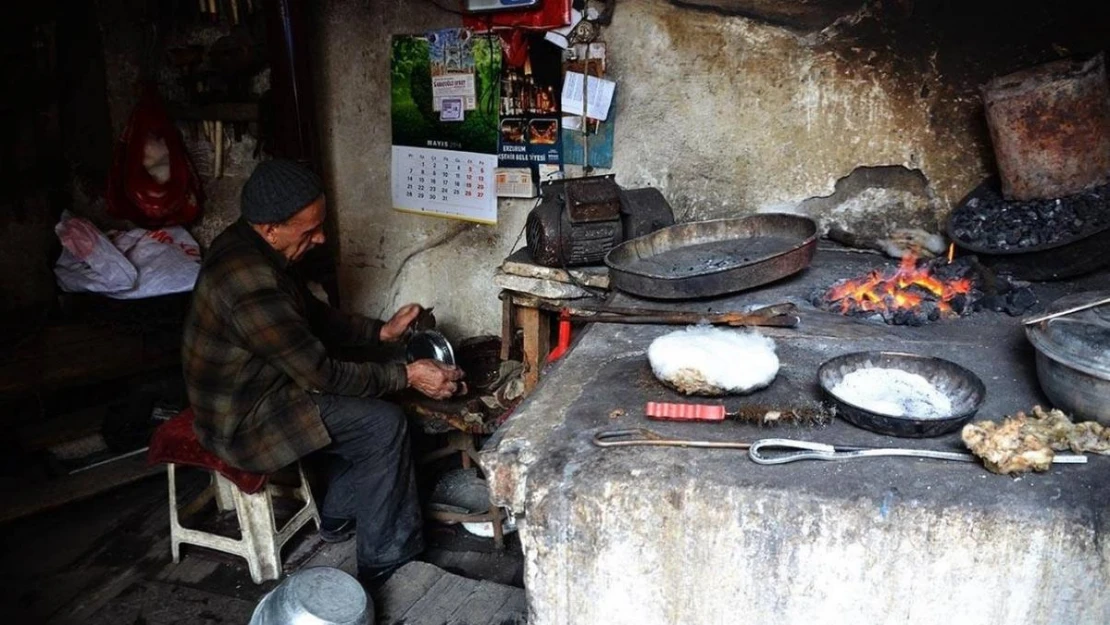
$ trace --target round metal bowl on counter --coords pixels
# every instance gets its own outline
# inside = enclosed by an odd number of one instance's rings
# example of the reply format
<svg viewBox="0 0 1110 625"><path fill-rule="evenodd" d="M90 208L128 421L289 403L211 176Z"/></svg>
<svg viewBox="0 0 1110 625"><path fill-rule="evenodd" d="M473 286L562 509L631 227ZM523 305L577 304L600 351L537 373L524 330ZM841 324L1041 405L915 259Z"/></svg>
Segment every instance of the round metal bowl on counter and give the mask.
<svg viewBox="0 0 1110 625"><path fill-rule="evenodd" d="M961 235L961 228L957 225L975 203L1006 204L1014 216L1021 212L1020 202L1008 202L1001 198L997 180L988 178L961 200L950 213L946 226L947 236L962 250L976 255L979 261L998 272L1009 274L1016 278L1038 281L1052 281L1078 276L1100 269L1110 264L1110 256L1103 252L1110 243L1110 221L1085 226L1084 231L1073 234L1063 225L1059 230L1064 235L1059 240L1022 247L990 247L981 242L974 242ZM1056 203L1092 202L1103 206L1094 210L1100 214L1110 206L1110 200L1070 197L1057 199Z"/></svg>
<svg viewBox="0 0 1110 625"><path fill-rule="evenodd" d="M831 359L822 364L818 371L818 380L824 395L836 406L837 415L852 424L878 433L900 437L921 438L938 436L957 430L973 418L985 398L985 386L978 376L960 365L938 358L897 352L867 351L842 355ZM848 374L863 369L895 369L922 376L951 401L951 409L946 416L933 417L887 414L856 405L834 394L833 390Z"/></svg>
<svg viewBox="0 0 1110 625"><path fill-rule="evenodd" d="M1036 350L1036 369L1041 388L1054 406L1078 418L1095 420L1110 426L1110 305L1103 305L1026 326L1026 336ZM1047 312L1061 311L1109 297L1110 292L1102 291L1066 296L1052 303Z"/></svg>

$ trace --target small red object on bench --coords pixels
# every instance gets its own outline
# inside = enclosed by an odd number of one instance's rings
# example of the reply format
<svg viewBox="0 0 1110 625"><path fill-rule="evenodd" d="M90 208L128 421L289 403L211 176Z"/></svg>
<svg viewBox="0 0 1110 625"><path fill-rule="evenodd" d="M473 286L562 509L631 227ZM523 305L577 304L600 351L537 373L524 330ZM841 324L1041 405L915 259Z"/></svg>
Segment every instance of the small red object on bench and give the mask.
<svg viewBox="0 0 1110 625"><path fill-rule="evenodd" d="M565 308L561 310L558 325L558 338L556 347L550 351L545 361L550 363L555 361L562 357L568 351L571 337L571 319L569 310Z"/></svg>
<svg viewBox="0 0 1110 625"><path fill-rule="evenodd" d="M685 421L707 421L711 422L722 421L726 418L726 410L723 405L691 404L656 402L648 402L645 409L646 416L651 419L658 420Z"/></svg>

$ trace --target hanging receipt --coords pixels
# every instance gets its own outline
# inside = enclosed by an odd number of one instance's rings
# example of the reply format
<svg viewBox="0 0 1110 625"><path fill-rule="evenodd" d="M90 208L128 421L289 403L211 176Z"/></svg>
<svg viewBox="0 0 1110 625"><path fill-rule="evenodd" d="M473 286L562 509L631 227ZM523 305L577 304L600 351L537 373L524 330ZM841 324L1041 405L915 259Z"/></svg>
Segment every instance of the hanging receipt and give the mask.
<svg viewBox="0 0 1110 625"><path fill-rule="evenodd" d="M585 95L588 99L584 108L583 95L583 74L576 72L567 72L564 81L561 100L563 114L585 115L589 118L604 121L608 118L609 110L615 90L616 82L589 75L588 82L585 86Z"/></svg>

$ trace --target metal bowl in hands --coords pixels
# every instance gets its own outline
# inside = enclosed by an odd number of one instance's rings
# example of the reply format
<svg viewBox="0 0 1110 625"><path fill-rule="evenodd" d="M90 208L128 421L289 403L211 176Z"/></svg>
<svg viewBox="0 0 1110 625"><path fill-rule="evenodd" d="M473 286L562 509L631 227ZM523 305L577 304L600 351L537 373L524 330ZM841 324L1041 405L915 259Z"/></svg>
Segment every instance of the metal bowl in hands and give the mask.
<svg viewBox="0 0 1110 625"><path fill-rule="evenodd" d="M837 415L856 426L886 435L914 438L934 437L959 429L973 417L985 398L985 385L974 373L961 366L949 361L933 357L893 352L869 351L842 355L825 362L818 370L818 379L823 393L836 405ZM894 369L922 376L950 401L951 407L947 415L932 417L890 414L862 407L837 396L832 390L851 372L871 368Z"/></svg>
<svg viewBox="0 0 1110 625"><path fill-rule="evenodd" d="M444 335L434 330L422 330L413 334L407 342L406 351L406 359L408 363L424 359L432 359L450 366L456 366L454 351L452 345Z"/></svg>

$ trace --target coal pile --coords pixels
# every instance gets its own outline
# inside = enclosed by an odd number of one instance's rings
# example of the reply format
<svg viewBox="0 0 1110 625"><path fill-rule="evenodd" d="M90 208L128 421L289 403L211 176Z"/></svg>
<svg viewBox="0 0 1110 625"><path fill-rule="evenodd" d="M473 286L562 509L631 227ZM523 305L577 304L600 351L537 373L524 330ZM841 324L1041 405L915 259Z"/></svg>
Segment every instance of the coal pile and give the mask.
<svg viewBox="0 0 1110 625"><path fill-rule="evenodd" d="M980 264L974 256L964 256L949 262L943 258L926 261L904 261L897 271L874 271L866 276L839 280L827 289L819 289L810 295L809 301L818 308L854 317L896 325L920 326L937 321L962 317L981 311L995 311L1018 317L1030 310L1038 301L1029 284L995 273Z"/></svg>
<svg viewBox="0 0 1110 625"><path fill-rule="evenodd" d="M961 244L984 251L1019 251L1023 249L1066 244L1110 227L1110 184L1081 193L1050 200L1009 201L1001 196L996 182L990 181L977 188L961 205L954 209L950 222L950 234Z"/></svg>

